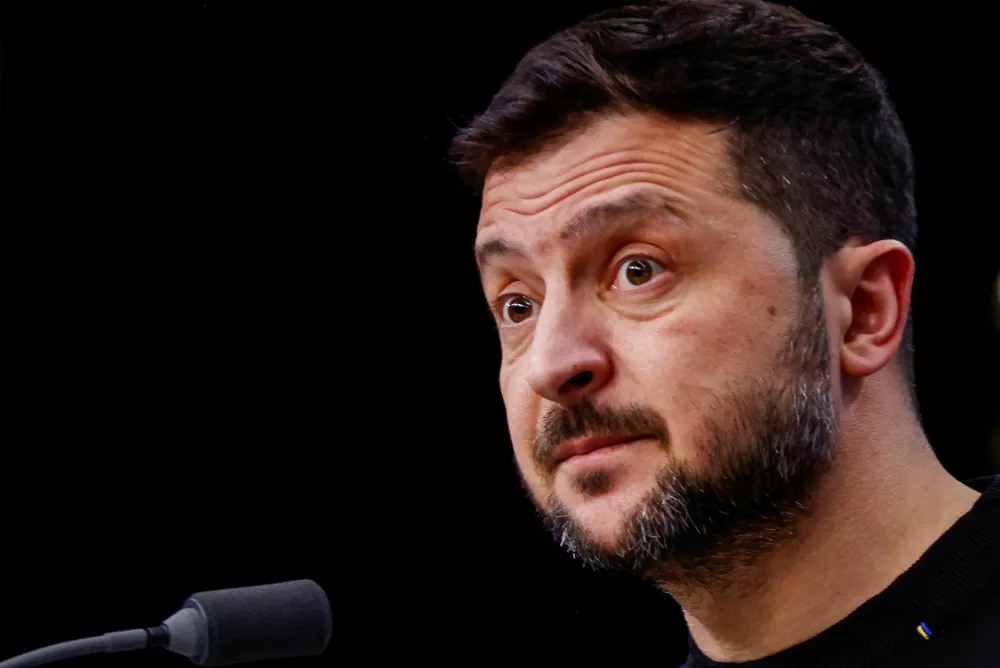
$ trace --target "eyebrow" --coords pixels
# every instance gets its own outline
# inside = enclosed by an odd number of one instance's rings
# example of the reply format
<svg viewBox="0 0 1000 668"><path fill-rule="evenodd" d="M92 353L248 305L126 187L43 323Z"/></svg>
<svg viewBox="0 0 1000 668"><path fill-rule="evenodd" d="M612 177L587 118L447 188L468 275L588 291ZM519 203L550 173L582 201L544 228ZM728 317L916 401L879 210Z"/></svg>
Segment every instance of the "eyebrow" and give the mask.
<svg viewBox="0 0 1000 668"><path fill-rule="evenodd" d="M595 204L576 213L563 227L559 233L559 238L564 241L577 240L592 234L617 222L642 217L656 216L681 221L685 220L678 210L677 205L669 199L648 193L637 193L615 200ZM525 251L519 246L501 238L492 238L476 246L475 253L476 260L480 269L494 262L497 258L514 256L522 258L526 256Z"/></svg>

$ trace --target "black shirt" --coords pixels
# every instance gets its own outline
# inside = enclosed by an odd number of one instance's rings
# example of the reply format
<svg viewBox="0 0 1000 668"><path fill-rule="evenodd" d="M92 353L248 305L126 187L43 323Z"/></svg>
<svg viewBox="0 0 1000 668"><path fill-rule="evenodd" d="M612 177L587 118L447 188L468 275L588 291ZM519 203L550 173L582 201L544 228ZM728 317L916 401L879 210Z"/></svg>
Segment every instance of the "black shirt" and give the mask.
<svg viewBox="0 0 1000 668"><path fill-rule="evenodd" d="M999 475L972 480L965 484L983 493L971 509L950 528L907 570L898 577L883 591L867 601L841 621L804 642L762 659L739 663L721 663L707 659L689 637L689 657L681 668L848 668L880 667L931 668L1000 668L1000 479Z"/></svg>

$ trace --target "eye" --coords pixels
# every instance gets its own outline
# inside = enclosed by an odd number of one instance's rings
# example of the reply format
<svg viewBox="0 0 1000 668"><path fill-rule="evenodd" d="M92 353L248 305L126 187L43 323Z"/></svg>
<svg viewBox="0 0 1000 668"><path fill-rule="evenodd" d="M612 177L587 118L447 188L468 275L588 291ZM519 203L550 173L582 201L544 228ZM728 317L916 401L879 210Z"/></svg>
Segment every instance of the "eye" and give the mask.
<svg viewBox="0 0 1000 668"><path fill-rule="evenodd" d="M667 269L657 261L644 257L634 257L626 260L619 269L612 289L629 289L633 287L639 287L647 283Z"/></svg>
<svg viewBox="0 0 1000 668"><path fill-rule="evenodd" d="M518 324L526 320L532 315L534 308L534 304L529 298L522 295L514 295L502 300L500 311L502 319L507 322L514 324Z"/></svg>

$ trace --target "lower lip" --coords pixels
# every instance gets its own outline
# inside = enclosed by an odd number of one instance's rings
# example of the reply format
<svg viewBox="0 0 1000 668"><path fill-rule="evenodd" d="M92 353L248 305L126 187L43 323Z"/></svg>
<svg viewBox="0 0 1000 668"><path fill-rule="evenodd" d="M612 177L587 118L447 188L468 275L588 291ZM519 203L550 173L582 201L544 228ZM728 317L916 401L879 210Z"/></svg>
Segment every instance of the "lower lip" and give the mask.
<svg viewBox="0 0 1000 668"><path fill-rule="evenodd" d="M630 446L639 442L644 439L635 439L628 441L618 443L600 448L581 455L576 455L563 460L559 465L583 466L598 463L621 452Z"/></svg>

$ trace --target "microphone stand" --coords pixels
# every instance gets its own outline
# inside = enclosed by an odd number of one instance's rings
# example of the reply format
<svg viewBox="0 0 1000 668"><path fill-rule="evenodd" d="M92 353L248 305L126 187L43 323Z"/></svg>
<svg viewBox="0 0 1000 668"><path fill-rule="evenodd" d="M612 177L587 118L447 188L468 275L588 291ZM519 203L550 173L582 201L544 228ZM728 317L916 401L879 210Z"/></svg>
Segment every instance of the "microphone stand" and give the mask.
<svg viewBox="0 0 1000 668"><path fill-rule="evenodd" d="M37 649L0 662L0 668L33 668L65 659L100 653L111 653L137 650L166 645L169 637L166 627L161 626L142 629L137 629L107 633L102 635L68 641Z"/></svg>

